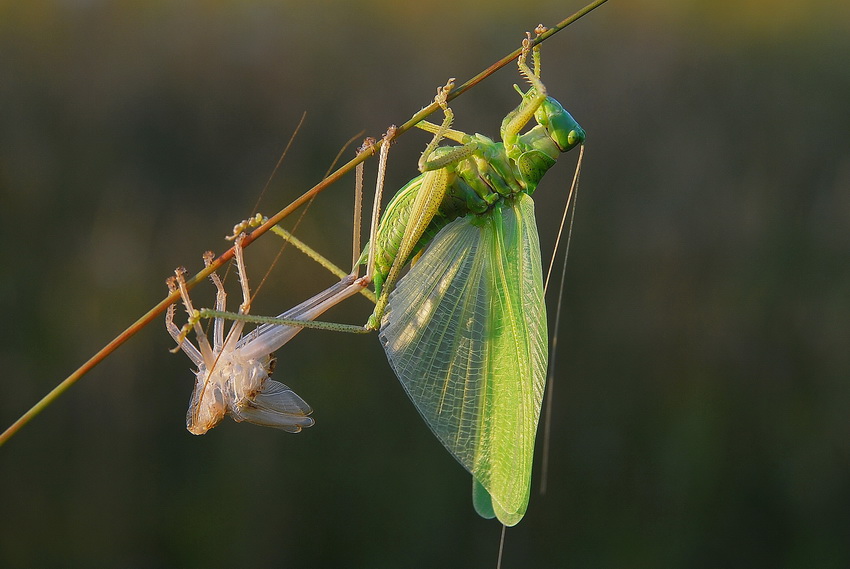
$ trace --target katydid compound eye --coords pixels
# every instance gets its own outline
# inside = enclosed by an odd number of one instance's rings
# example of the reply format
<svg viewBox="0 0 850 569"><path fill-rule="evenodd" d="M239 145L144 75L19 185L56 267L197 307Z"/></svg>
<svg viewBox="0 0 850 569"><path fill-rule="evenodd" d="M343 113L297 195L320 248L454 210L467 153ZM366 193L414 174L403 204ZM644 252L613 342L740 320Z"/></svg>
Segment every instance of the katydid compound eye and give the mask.
<svg viewBox="0 0 850 569"><path fill-rule="evenodd" d="M575 145L583 143L585 141L586 137L585 131L580 127L576 129L569 132L568 138L568 142L571 148L575 146Z"/></svg>

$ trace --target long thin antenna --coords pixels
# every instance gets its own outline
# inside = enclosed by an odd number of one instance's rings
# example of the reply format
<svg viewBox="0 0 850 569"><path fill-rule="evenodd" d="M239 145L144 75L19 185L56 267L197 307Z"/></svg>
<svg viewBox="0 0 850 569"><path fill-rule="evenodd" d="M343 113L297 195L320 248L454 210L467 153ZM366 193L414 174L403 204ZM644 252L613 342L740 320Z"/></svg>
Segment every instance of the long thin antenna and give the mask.
<svg viewBox="0 0 850 569"><path fill-rule="evenodd" d="M541 495L545 495L548 483L548 477L552 415L552 406L554 387L554 374L557 351L557 341L563 302L563 294L565 285L567 261L568 260L575 215L581 166L584 152L584 144L581 144L580 151L576 169L570 191L572 207L563 264L561 274L550 353L549 366L547 374L547 384L544 426L543 451L541 470L541 482L540 491Z"/></svg>
<svg viewBox="0 0 850 569"><path fill-rule="evenodd" d="M546 277L544 283L544 297L547 290L555 260L563 232L566 220L577 186L584 153L584 143L579 148L579 155L568 195L567 200L559 227L555 244L552 255L551 255Z"/></svg>

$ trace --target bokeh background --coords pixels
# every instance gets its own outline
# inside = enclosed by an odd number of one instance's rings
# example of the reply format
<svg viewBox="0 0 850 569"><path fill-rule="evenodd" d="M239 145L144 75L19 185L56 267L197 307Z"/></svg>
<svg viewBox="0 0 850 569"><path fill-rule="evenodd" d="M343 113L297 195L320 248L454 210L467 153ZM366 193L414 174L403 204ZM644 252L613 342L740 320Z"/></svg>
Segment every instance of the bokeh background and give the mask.
<svg viewBox="0 0 850 569"><path fill-rule="evenodd" d="M539 451L534 492L526 519L508 532L502 567L850 567L850 292L850 6L842 1L613 0L544 44L544 82L586 128L588 139L559 335L548 493L539 496ZM178 264L198 270L203 250L223 251L229 227L257 209L271 214L319 180L345 141L361 132L375 136L419 110L450 75L463 81L516 47L528 28L561 20L583 2L508 1L157 1L0 2L0 229L4 251L0 282L0 421L3 428L165 294L164 280ZM296 436L229 420L202 438L189 435L183 423L193 378L187 358L167 353L173 343L159 321L141 332L0 449L0 567L494 567L501 526L477 517L470 503L470 479L427 430L390 371L376 338L307 331L281 350L277 375L313 405L318 425ZM322 194L297 227L299 235L343 265L349 257L353 178ZM253 311L270 315L291 306L336 280L293 251L285 250L260 289ZM501 119L517 102L511 65L453 103L458 129L496 135ZM535 196L545 259L575 163L569 155L549 173ZM393 148L388 175L391 189L410 178L429 134L411 132ZM257 287L281 247L270 235L247 251L253 286ZM346 322L364 322L369 303L356 298L330 316ZM307 116L278 172L261 192L304 112ZM195 288L199 305L212 302L211 285Z"/></svg>

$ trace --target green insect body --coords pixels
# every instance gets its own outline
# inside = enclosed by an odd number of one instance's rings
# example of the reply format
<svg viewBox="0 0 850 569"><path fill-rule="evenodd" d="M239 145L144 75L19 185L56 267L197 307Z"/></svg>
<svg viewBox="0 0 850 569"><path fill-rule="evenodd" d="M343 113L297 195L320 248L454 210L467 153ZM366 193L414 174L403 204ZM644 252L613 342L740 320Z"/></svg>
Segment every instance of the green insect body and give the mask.
<svg viewBox="0 0 850 569"><path fill-rule="evenodd" d="M500 200L521 192L531 195L548 169L554 165L559 154L569 150L584 140L585 132L557 100L546 96L534 114L539 124L525 134L513 135L509 132L514 118L527 108L534 95L533 87L524 97L523 103L504 119L501 136L508 142L495 142L482 134L468 135L456 132L464 147L442 147L433 152L428 163L440 164L442 157L451 155L458 148L468 149L470 156L437 169L424 172L402 187L387 206L378 231L374 279L376 296L387 296L391 290L384 291L384 284L394 265L403 266L423 249L445 225L454 219L469 214L486 214ZM410 227L416 199L422 192L423 186L432 187L437 176L445 177L443 195L433 216L418 236L402 263L397 263L406 228ZM376 328L381 314L379 305L370 321L371 327ZM426 122L428 130L435 130L436 126ZM366 263L366 251L360 262Z"/></svg>
<svg viewBox="0 0 850 569"><path fill-rule="evenodd" d="M380 338L392 367L412 401L439 440L473 476L473 502L478 513L511 526L521 521L528 503L534 442L544 389L548 353L546 320L539 246L531 194L560 154L584 142L585 132L556 100L548 96L539 76L539 51L535 48L535 72L524 63L530 47L527 41L518 66L531 85L519 106L503 120L500 143L479 134L469 135L449 129L452 113L443 103L446 118L441 126L422 122L418 126L436 134L419 164L423 173L403 187L389 203L377 232L374 280L378 302L367 327L381 327ZM434 148L442 136L460 142L461 146ZM399 271L420 252L421 256L402 279ZM532 119L537 123L527 133L519 133Z"/></svg>

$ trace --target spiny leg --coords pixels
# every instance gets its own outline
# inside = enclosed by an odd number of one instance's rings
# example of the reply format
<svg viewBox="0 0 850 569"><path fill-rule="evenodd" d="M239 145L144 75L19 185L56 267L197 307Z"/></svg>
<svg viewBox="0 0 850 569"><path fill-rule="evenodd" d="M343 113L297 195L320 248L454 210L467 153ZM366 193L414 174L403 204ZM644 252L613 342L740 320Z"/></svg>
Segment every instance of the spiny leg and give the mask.
<svg viewBox="0 0 850 569"><path fill-rule="evenodd" d="M424 168L434 151L445 136L445 133L449 130L454 119L454 114L447 104L448 93L454 88L454 78L450 78L444 86L438 88L434 101L438 103L442 110L444 115L444 119L431 140L422 153L418 162L419 172L423 172L430 168Z"/></svg>
<svg viewBox="0 0 850 569"><path fill-rule="evenodd" d="M226 301L227 295L222 282L217 273L213 272L210 277L216 289L216 310L222 311L226 310ZM213 347L215 352L219 353L223 346L224 342L224 321L221 319L215 319L213 325ZM210 250L203 255L204 265L209 266L212 262L214 255Z"/></svg>
<svg viewBox="0 0 850 569"><path fill-rule="evenodd" d="M533 47L532 56L534 68L534 75L539 79L541 72L541 53L540 44L538 43ZM539 24L534 31L538 38L543 34L549 30L543 24Z"/></svg>
<svg viewBox="0 0 850 569"><path fill-rule="evenodd" d="M444 87L438 88L435 100L441 108L444 114L444 120L439 126L423 121L415 126L427 131L434 132L434 136L419 159L418 165L420 172L433 171L453 165L473 155L479 148L478 143L470 140L470 136L465 133L450 129L454 116L453 112L447 103L447 97L454 86L454 80L452 77ZM443 148L439 157L431 158L434 152L444 137L462 143L463 146Z"/></svg>
<svg viewBox="0 0 850 569"><path fill-rule="evenodd" d="M362 191L364 184L364 175L365 167L364 162L359 162L355 169L355 193L353 223L352 252L352 273L359 272L359 260L362 254L361 245L362 198ZM373 151L376 141L371 137L367 137L361 146L357 149L357 153L368 151Z"/></svg>
<svg viewBox="0 0 850 569"><path fill-rule="evenodd" d="M167 307L165 320L167 330L177 344L171 351L174 353L182 349L197 367L203 362L203 357L199 350L185 338L189 328L184 330L180 328L174 323L175 307L175 302ZM177 280L175 276L171 276L166 281L169 292L172 293L178 290Z"/></svg>
<svg viewBox="0 0 850 569"><path fill-rule="evenodd" d="M527 37L523 40L521 53L517 61L519 72L530 83L531 89L524 94L515 84L515 87L524 98L519 106L506 116L501 125L501 137L509 155L517 143L520 132L533 117L536 111L547 97L547 89L540 79L540 63L539 46L534 46L534 71L529 68L526 61L529 53L532 49L531 33L527 33ZM542 26L538 26L535 30L540 36L545 30Z"/></svg>
<svg viewBox="0 0 850 569"><path fill-rule="evenodd" d="M238 314L247 315L250 311L251 301L252 301L244 257L244 251L242 243L246 234L240 233L234 240L234 257L237 267L237 274L242 294L242 302L238 309ZM221 344L216 346L216 354L234 349L242 334L245 321L234 321L229 330L227 336ZM211 277L217 289L216 302L216 311L222 313L226 310L226 293L222 282L216 273L212 273ZM219 342L219 334L223 334L224 318L214 317L214 341Z"/></svg>
<svg viewBox="0 0 850 569"><path fill-rule="evenodd" d="M199 350L204 360L212 359L214 352L200 324L200 311L196 310L192 304L186 284L185 279L185 275L188 271L183 267L178 267L175 271L175 275L174 280L180 293L181 298L188 316L187 322L181 329L176 340L179 344L172 352L181 347L189 331L194 330L197 340Z"/></svg>
<svg viewBox="0 0 850 569"><path fill-rule="evenodd" d="M370 232L369 249L366 267L366 274L365 278L372 283L376 258L377 238L380 216L380 206L384 183L389 149L395 137L397 129L395 125L391 125L384 137L379 156L379 161L372 215L371 219Z"/></svg>
<svg viewBox="0 0 850 569"><path fill-rule="evenodd" d="M181 332L179 327L174 323L175 309L175 304L173 303L168 305L166 311L165 322L167 330L172 337L178 344L182 343ZM177 289L176 279L173 275L166 279L166 284L170 293L174 293Z"/></svg>

